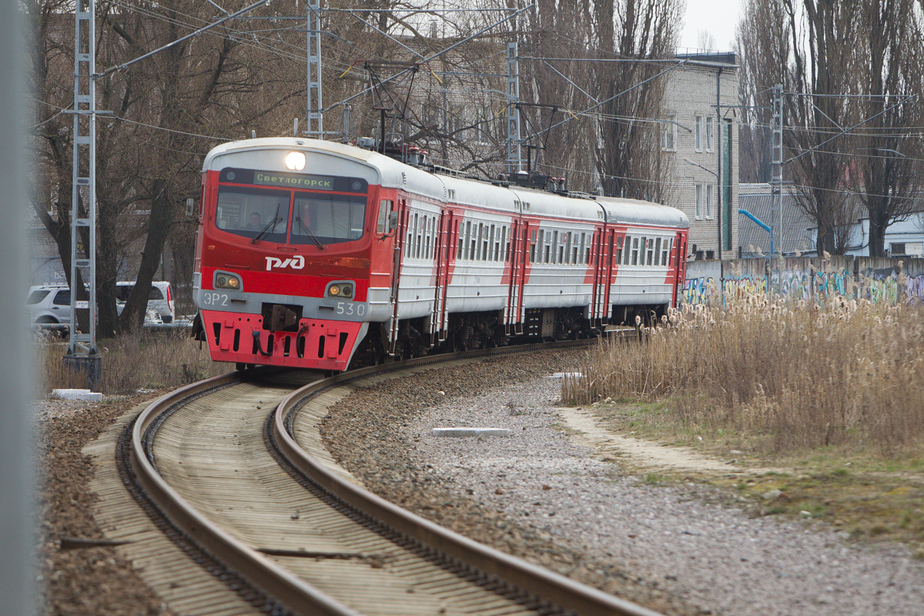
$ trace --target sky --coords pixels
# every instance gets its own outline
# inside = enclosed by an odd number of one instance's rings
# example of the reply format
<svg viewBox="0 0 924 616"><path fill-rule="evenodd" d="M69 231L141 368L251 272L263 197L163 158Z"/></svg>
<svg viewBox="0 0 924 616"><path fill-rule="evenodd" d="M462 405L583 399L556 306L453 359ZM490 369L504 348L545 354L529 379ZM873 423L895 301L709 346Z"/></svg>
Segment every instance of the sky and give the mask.
<svg viewBox="0 0 924 616"><path fill-rule="evenodd" d="M699 31L704 30L708 31L715 41L716 51L731 51L740 14L739 13L743 0L687 0L687 8L685 18L685 24L680 37L680 51L683 52L685 48L697 49L698 35Z"/></svg>

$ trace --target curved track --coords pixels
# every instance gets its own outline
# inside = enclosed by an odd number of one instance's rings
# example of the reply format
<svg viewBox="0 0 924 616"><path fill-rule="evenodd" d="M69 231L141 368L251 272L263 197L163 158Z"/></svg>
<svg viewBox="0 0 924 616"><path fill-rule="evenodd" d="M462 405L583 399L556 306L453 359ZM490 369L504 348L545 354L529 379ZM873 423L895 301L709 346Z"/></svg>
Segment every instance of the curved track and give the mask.
<svg viewBox="0 0 924 616"><path fill-rule="evenodd" d="M257 609L278 614L548 614L552 613L648 615L655 613L479 544L403 510L366 491L330 459L320 442L317 426L329 406L357 386L385 378L382 366L322 379L316 374L258 370L216 378L184 388L153 403L137 418L124 445L125 467L131 466L130 485L159 523L190 555ZM457 357L426 358L387 366L392 375L448 361L472 361Z"/></svg>

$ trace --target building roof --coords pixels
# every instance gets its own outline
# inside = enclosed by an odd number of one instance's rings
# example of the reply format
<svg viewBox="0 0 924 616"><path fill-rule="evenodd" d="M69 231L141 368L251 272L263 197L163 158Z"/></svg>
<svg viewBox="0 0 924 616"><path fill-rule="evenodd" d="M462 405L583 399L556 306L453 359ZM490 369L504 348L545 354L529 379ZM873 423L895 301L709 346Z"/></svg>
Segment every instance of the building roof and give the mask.
<svg viewBox="0 0 924 616"><path fill-rule="evenodd" d="M691 53L677 54L676 58L702 64L737 66L737 60L735 52L707 52L705 53Z"/></svg>
<svg viewBox="0 0 924 616"><path fill-rule="evenodd" d="M805 254L814 253L816 247L808 230L814 226L814 221L797 206L795 198L784 189L782 197L782 240L781 245L783 253L791 255L798 253ZM773 203L770 183L739 184L738 203L739 211L744 210L768 226L771 224ZM747 215L739 213L739 242L744 256L770 255L770 234Z"/></svg>

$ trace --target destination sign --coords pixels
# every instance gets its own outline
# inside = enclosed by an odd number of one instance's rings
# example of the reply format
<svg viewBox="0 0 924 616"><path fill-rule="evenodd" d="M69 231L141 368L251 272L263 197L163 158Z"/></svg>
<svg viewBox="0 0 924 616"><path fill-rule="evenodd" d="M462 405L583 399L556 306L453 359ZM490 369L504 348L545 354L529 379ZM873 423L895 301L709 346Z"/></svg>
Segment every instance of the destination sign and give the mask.
<svg viewBox="0 0 924 616"><path fill-rule="evenodd" d="M297 173L291 173L233 168L226 168L220 171L220 182L299 190L368 193L368 182L361 178L341 176L327 176Z"/></svg>
<svg viewBox="0 0 924 616"><path fill-rule="evenodd" d="M255 170L253 183L257 185L286 187L291 188L298 188L314 190L334 190L335 177L300 174L290 174L256 171Z"/></svg>

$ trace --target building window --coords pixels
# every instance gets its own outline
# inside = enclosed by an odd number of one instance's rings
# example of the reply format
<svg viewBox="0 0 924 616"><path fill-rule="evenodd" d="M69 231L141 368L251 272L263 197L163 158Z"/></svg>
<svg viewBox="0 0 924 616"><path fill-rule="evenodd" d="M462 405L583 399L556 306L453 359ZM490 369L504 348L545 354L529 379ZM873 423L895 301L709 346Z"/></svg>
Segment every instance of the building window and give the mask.
<svg viewBox="0 0 924 616"><path fill-rule="evenodd" d="M662 132L662 149L669 151L676 151L677 131L676 115L669 115L663 125Z"/></svg>
<svg viewBox="0 0 924 616"><path fill-rule="evenodd" d="M713 205L714 201L714 186L711 184L707 184L705 187L705 217L708 219L714 219L714 209Z"/></svg>
<svg viewBox="0 0 924 616"><path fill-rule="evenodd" d="M706 151L711 152L715 151L715 118L710 116L706 118L705 135L706 145L705 143Z"/></svg>
<svg viewBox="0 0 924 616"><path fill-rule="evenodd" d="M704 202L704 184L695 184L695 219L700 220L703 218Z"/></svg>
<svg viewBox="0 0 924 616"><path fill-rule="evenodd" d="M695 117L694 140L694 148L697 152L701 152L703 149L703 134L704 130L703 126L704 120L703 116L698 115Z"/></svg>

